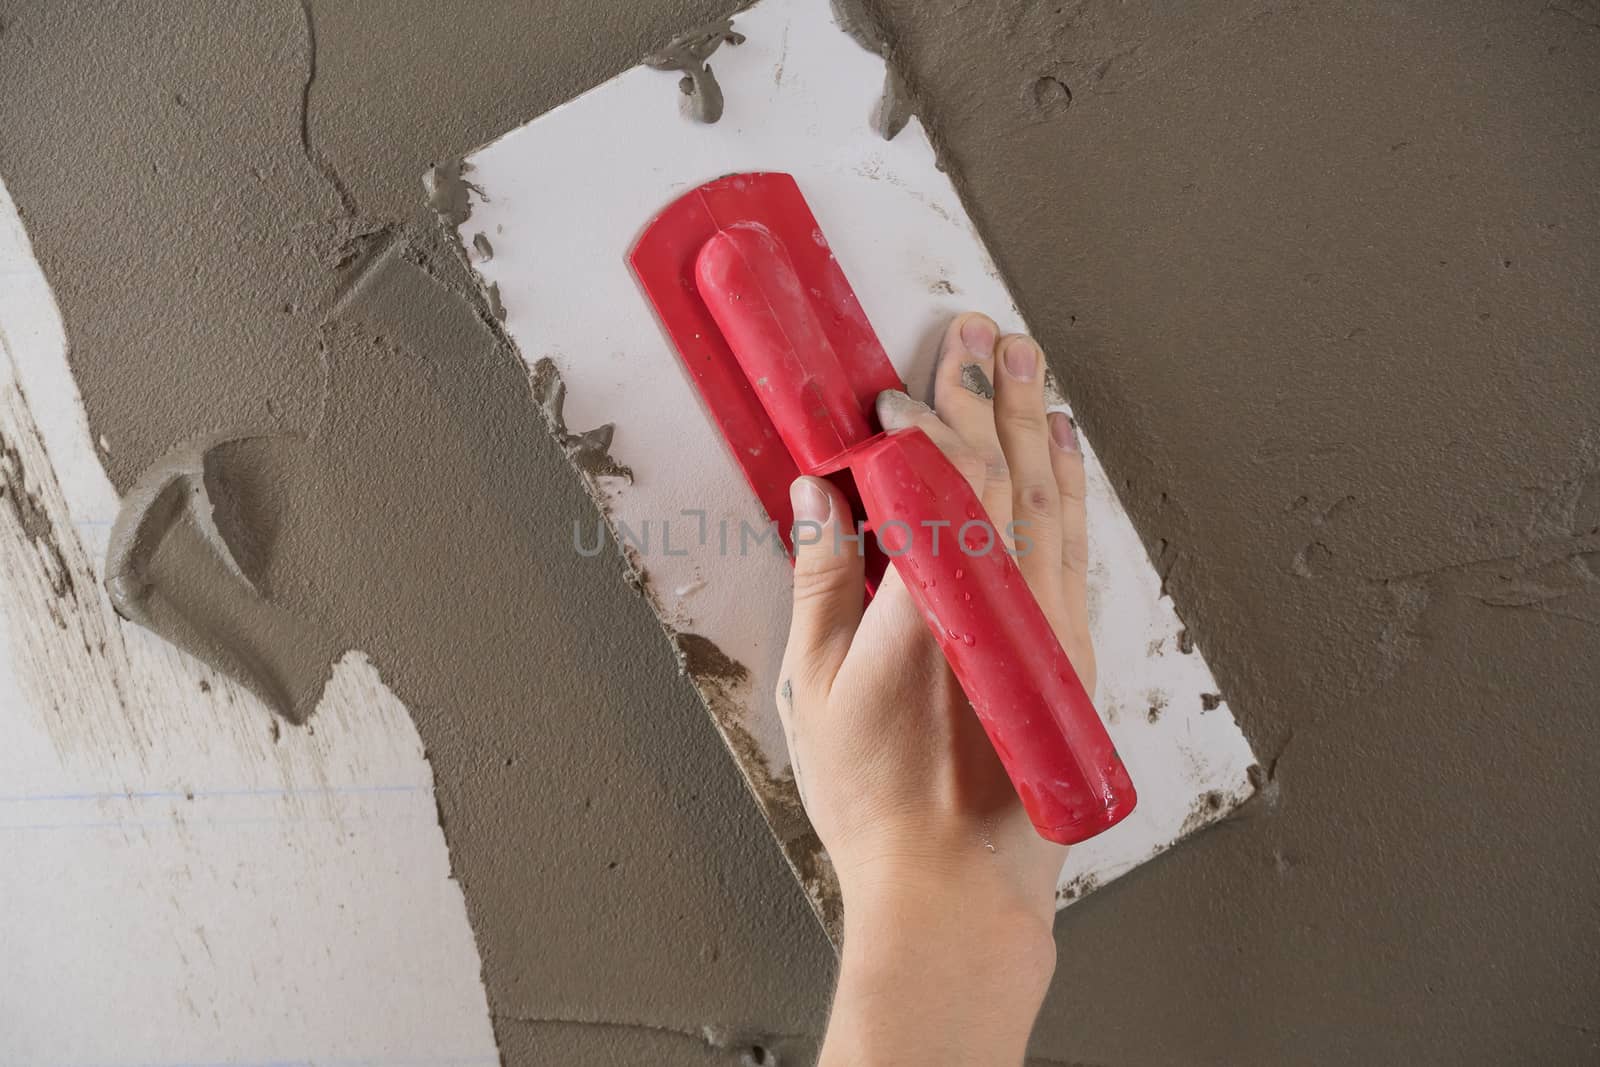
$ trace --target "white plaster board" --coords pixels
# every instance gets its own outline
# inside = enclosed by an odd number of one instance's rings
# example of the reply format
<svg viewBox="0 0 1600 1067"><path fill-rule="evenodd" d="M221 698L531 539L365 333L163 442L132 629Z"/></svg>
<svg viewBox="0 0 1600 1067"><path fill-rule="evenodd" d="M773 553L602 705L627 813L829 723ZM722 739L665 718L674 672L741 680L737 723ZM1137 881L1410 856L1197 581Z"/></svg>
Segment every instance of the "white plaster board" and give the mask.
<svg viewBox="0 0 1600 1067"><path fill-rule="evenodd" d="M0 183L0 434L17 459L0 458L0 483L13 483L20 466L25 488L45 508L56 551L26 535L8 503L0 499L0 962L0 1063L47 1067L227 1063L492 1065L498 1063L474 943L437 819L432 777L409 714L362 655L343 658L313 719L314 731L285 727L275 742L268 710L246 690L114 615L101 589L105 539L119 502L99 461L69 368L63 324L10 196ZM55 594L64 573L74 593Z"/></svg>
<svg viewBox="0 0 1600 1067"><path fill-rule="evenodd" d="M574 431L616 422L612 456L635 471L635 480L590 479L591 488L615 523L653 534L649 549L635 551L653 604L667 626L707 637L751 672L751 685L737 694L739 722L760 747L768 776L784 777L789 763L772 698L787 624L789 565L774 554L723 553L716 530L766 522L624 264L624 256L645 224L676 195L708 179L740 170L793 172L881 339L914 394L925 394L936 339L950 316L965 309L986 309L1008 329L1022 329L1018 311L916 119L891 143L873 133L867 120L884 80L884 63L841 32L817 0L764 0L734 18L745 44L720 48L710 60L728 100L721 122L705 127L685 118L675 76L638 66L469 155L472 213L457 232L484 285L497 284L508 331L530 366L549 356L566 384L565 422ZM1253 757L1226 704L1204 711L1201 697L1218 691L1201 654L1179 652L1181 625L1117 496L1086 442L1093 555L1090 602L1100 673L1097 701L1141 795L1136 813L1115 829L1071 851L1061 878L1063 904L1159 853L1182 836L1220 818L1250 795ZM711 535L702 545L694 511L707 514ZM662 521L673 529L672 556L661 549ZM760 793L764 769L744 765L745 772ZM490 258L472 247L480 232L493 244Z"/></svg>

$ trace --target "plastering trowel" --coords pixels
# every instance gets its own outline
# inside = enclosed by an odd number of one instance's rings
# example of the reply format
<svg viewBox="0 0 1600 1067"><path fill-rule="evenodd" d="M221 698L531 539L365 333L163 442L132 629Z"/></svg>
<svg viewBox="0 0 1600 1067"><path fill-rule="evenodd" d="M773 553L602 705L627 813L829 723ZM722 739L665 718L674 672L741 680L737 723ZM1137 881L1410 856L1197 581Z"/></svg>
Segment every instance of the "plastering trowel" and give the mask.
<svg viewBox="0 0 1600 1067"><path fill-rule="evenodd" d="M841 294L853 290L872 320L850 336L867 339L869 360L830 335L862 415L872 391L905 384L912 396L926 396L940 339L954 314L985 311L1007 330L1024 328L1013 301L915 116L889 141L883 136L899 124L873 123L887 85L885 63L840 26L819 0L762 0L734 15L734 25L703 28L643 63L435 173L436 197L471 266L504 306L503 328L526 362L557 435L598 506L559 534L589 547L613 534L635 587L655 613L813 904L835 934L840 911L828 861L803 814L775 702L789 618L790 565L781 540L764 541L772 517L787 525L787 487L809 445L783 440L730 347L713 369L748 394L743 408L708 402L623 260L651 215L717 176L776 170L793 175L827 250L810 230L778 234L791 261L832 254ZM1223 816L1250 794L1252 755L1095 454L1092 435L1083 439L1090 544L1089 614L1098 668L1095 704L1138 792L1138 805L1119 824L1070 848L1060 878L1059 902L1067 904ZM752 477L739 443L758 439L728 423L739 410L772 429L771 470ZM698 280L679 264L673 283L699 301ZM705 306L702 333L731 336ZM991 630L951 626L985 649ZM841 445L872 437L870 420L840 438ZM711 233L702 233L686 252L693 260ZM1046 382L1052 408L1067 407ZM652 714L644 694L636 714Z"/></svg>
<svg viewBox="0 0 1600 1067"><path fill-rule="evenodd" d="M859 506L865 529L882 550L867 564L870 590L890 557L971 702L1037 831L1049 840L1072 845L1110 828L1133 811L1136 796L1127 772L1064 650L967 480L920 429L875 434L873 408L880 391L904 389L792 175L761 172L723 176L683 194L649 224L628 259L747 480L786 540L794 535L788 487L800 474L832 476Z"/></svg>

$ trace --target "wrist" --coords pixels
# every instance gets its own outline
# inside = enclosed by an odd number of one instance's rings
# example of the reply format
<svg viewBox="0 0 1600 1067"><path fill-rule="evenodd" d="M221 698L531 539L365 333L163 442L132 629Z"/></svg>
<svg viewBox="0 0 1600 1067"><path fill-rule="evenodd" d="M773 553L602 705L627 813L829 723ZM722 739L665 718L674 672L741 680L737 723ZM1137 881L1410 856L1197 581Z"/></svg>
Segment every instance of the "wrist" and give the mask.
<svg viewBox="0 0 1600 1067"><path fill-rule="evenodd" d="M980 886L922 880L900 884L888 880L846 891L843 947L834 1011L820 1064L824 1067L916 1063L935 1065L1020 1063L1054 966L1054 944L1049 928L1032 909L1000 906Z"/></svg>
<svg viewBox="0 0 1600 1067"><path fill-rule="evenodd" d="M949 971L980 995L992 991L1006 999L1035 992L1041 999L1054 971L1053 898L1042 912L1038 901L1023 897L1001 871L921 864L909 870L883 866L841 874L845 918L841 962L844 968L881 968L893 970L915 965L935 974Z"/></svg>
<svg viewBox="0 0 1600 1067"><path fill-rule="evenodd" d="M909 922L924 917L962 916L968 925L1003 938L1006 942L1053 943L1052 934L1056 907L1055 874L1062 860L1053 854L1046 863L1015 849L994 850L931 838L932 847L907 849L902 842L868 841L864 847L843 848L832 853L841 888L847 926L852 912L871 912L875 920L901 915ZM952 932L944 924L940 932Z"/></svg>

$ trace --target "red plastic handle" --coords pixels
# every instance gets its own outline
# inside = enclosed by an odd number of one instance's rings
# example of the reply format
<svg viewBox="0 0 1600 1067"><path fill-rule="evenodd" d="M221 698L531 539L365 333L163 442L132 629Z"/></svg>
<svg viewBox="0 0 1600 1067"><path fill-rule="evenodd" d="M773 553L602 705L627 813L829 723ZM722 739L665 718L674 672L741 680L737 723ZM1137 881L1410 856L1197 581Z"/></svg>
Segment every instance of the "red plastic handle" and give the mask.
<svg viewBox="0 0 1600 1067"><path fill-rule="evenodd" d="M693 265L695 288L790 455L804 474L839 474L848 494L857 496L879 543L887 550L984 727L1037 831L1047 839L1068 844L1089 838L1120 821L1133 809L1137 797L1124 765L1047 620L969 484L922 431L875 435L867 414L879 389L902 387L874 338L870 358L836 349L829 326L855 301L805 285L785 244L760 222L745 220L719 226L699 247Z"/></svg>
<svg viewBox="0 0 1600 1067"><path fill-rule="evenodd" d="M1089 838L1122 820L1137 804L1134 786L1095 708L1015 562L965 478L922 431L910 430L876 437L850 454L848 461L872 528L893 562L972 705L1038 833L1048 839L1068 845Z"/></svg>
<svg viewBox="0 0 1600 1067"><path fill-rule="evenodd" d="M753 222L729 226L706 241L696 260L696 282L719 328L787 448L802 470L811 470L830 462L846 449L867 439L872 432L845 368L813 310L788 253L766 228Z"/></svg>

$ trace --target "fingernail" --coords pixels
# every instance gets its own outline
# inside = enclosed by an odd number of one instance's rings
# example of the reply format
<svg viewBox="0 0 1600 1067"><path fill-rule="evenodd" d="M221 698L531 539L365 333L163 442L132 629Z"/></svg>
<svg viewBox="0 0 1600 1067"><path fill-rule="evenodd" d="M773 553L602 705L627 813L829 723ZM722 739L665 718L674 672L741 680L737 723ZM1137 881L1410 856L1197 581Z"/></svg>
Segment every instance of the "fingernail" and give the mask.
<svg viewBox="0 0 1600 1067"><path fill-rule="evenodd" d="M1037 346L1028 338L1014 338L1006 345L1003 355L1003 360L1007 373L1017 380L1027 382L1032 381L1036 375L1039 353Z"/></svg>
<svg viewBox="0 0 1600 1067"><path fill-rule="evenodd" d="M808 479L803 478L795 481L791 486L791 504L796 522L824 523L827 519L831 508L829 497Z"/></svg>
<svg viewBox="0 0 1600 1067"><path fill-rule="evenodd" d="M976 359L986 361L992 358L994 346L998 337L998 330L994 323L984 315L973 315L964 322L960 330L960 336L963 344L971 356Z"/></svg>
<svg viewBox="0 0 1600 1067"><path fill-rule="evenodd" d="M1076 452L1080 450L1078 435L1071 418L1065 412L1053 411L1048 414L1050 434L1055 447L1064 452Z"/></svg>

